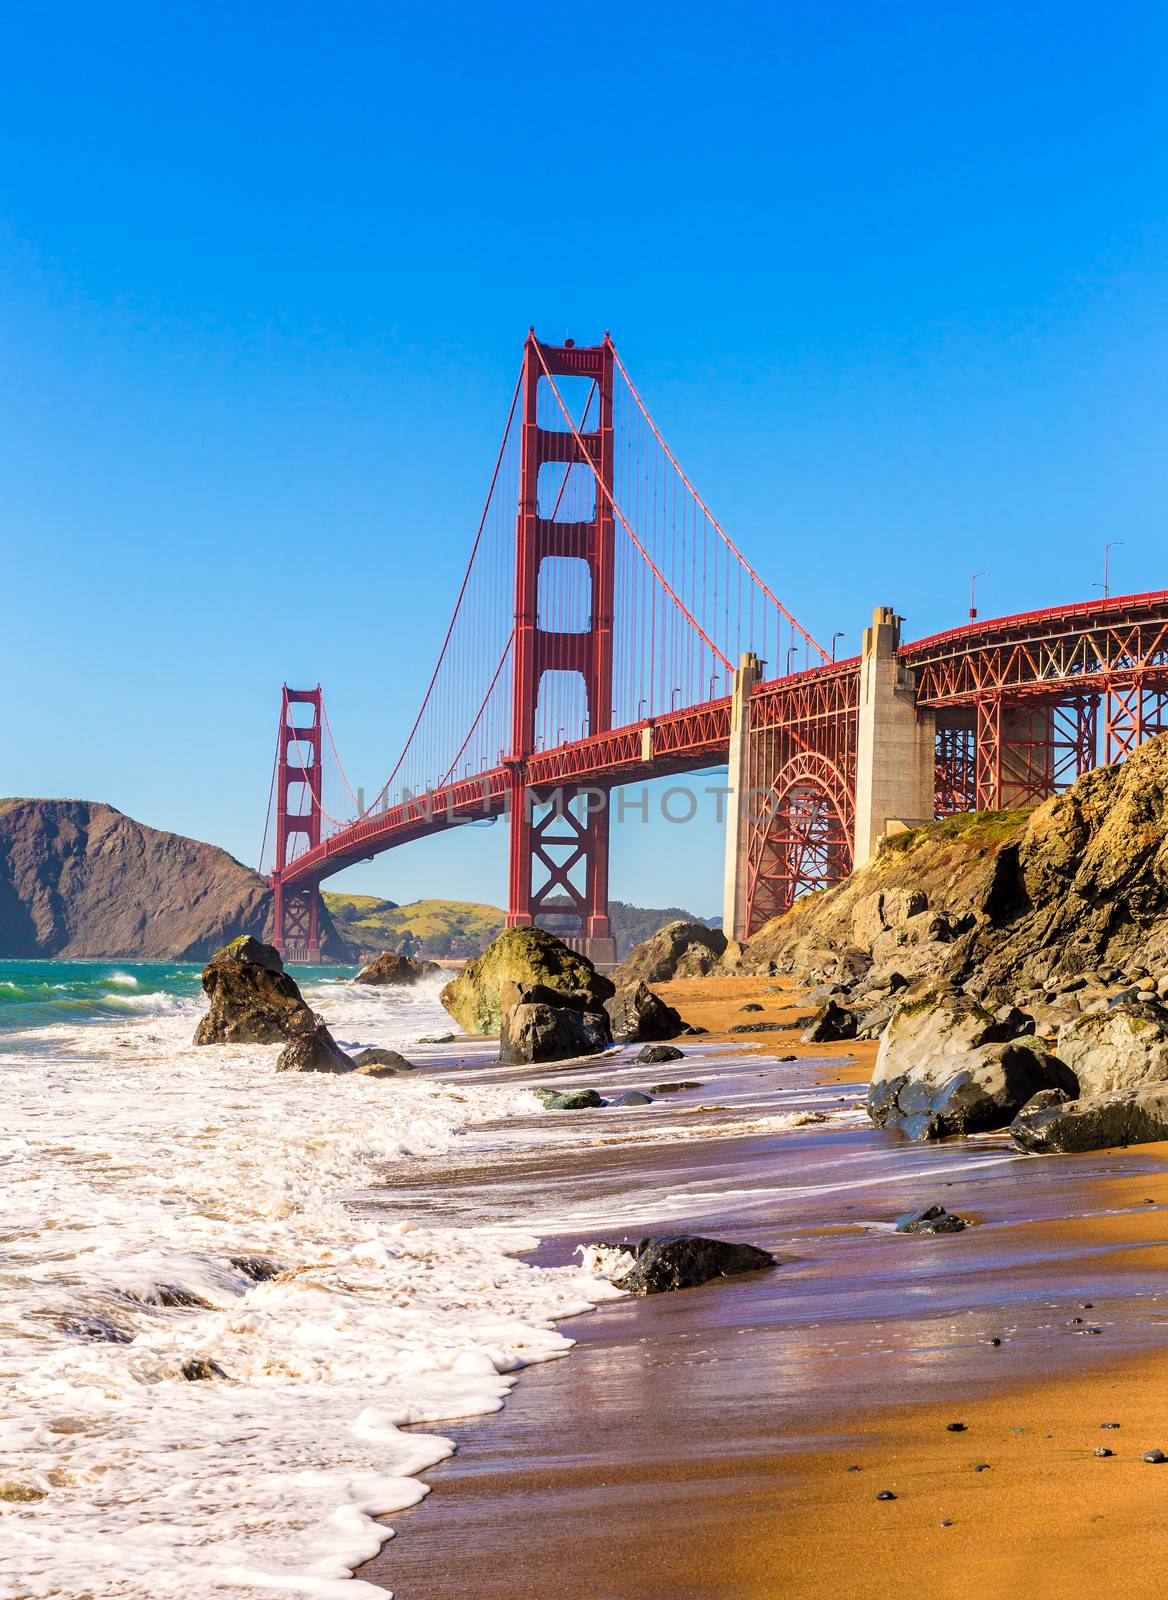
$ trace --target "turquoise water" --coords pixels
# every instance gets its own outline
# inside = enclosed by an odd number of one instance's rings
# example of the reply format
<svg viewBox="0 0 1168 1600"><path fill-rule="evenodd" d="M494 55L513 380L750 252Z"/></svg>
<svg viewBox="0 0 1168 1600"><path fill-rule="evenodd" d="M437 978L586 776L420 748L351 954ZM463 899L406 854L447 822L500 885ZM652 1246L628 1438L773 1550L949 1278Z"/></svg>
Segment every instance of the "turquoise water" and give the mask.
<svg viewBox="0 0 1168 1600"><path fill-rule="evenodd" d="M72 1024L118 1020L166 1008L168 1002L199 998L201 964L160 962L20 960L0 960L0 1033L67 1022ZM355 968L332 966L297 967L290 969L301 985L351 976Z"/></svg>

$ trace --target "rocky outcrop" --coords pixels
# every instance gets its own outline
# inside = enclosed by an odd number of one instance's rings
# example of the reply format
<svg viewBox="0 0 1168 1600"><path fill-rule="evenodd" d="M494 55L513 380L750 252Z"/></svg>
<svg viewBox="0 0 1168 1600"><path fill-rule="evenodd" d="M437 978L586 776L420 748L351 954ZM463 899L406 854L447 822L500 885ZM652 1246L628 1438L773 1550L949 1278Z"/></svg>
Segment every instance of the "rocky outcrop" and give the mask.
<svg viewBox="0 0 1168 1600"><path fill-rule="evenodd" d="M718 969L727 948L727 940L721 931L703 924L675 921L662 928L650 938L634 948L617 970L615 977L618 988L640 981L649 984L680 978L704 976Z"/></svg>
<svg viewBox="0 0 1168 1600"><path fill-rule="evenodd" d="M1168 1140L1168 1084L1157 1083L1121 1094L1089 1096L1063 1104L1025 1107L1009 1126L1015 1145L1029 1153L1074 1153Z"/></svg>
<svg viewBox="0 0 1168 1600"><path fill-rule="evenodd" d="M619 1042L659 1041L674 1038L683 1031L684 1025L678 1012L663 1001L641 980L621 985L605 1003L613 1039Z"/></svg>
<svg viewBox="0 0 1168 1600"><path fill-rule="evenodd" d="M1168 1081L1168 1010L1151 995L1140 1001L1134 998L1124 999L1105 1009L1076 1016L1059 1027L1056 1049L1058 1055L1076 1074L1082 1095L1095 1095L1137 1089L1146 1084Z"/></svg>
<svg viewBox="0 0 1168 1600"><path fill-rule="evenodd" d="M774 1255L757 1247L694 1236L657 1236L643 1239L633 1247L624 1246L633 1257L633 1263L615 1282L618 1287L634 1295L649 1295L698 1286L713 1280L772 1268L777 1264Z"/></svg>
<svg viewBox="0 0 1168 1600"><path fill-rule="evenodd" d="M615 991L612 982L598 973L586 957L576 954L553 935L538 927L505 929L480 956L442 990L440 998L446 1009L469 1034L499 1034L502 1023L501 995L504 985L510 982L525 990L540 985L561 995L583 994L591 1009L599 1011Z"/></svg>
<svg viewBox="0 0 1168 1600"><path fill-rule="evenodd" d="M297 1035L286 1045L276 1062L276 1070L290 1072L347 1073L355 1071L355 1063L335 1042L326 1026L318 1020L316 1026L309 1032Z"/></svg>
<svg viewBox="0 0 1168 1600"><path fill-rule="evenodd" d="M271 936L271 893L265 879L213 845L144 826L108 805L85 800L0 800L0 957L84 959L102 957L205 961L231 938L247 933L260 940ZM326 915L322 917L322 948L328 957L341 960L345 954Z"/></svg>
<svg viewBox="0 0 1168 1600"><path fill-rule="evenodd" d="M239 1043L277 1043L314 1034L319 1020L303 999L293 979L284 970L280 956L274 948L247 936L232 941L214 955L202 972L202 985L211 1007L199 1022L194 1039L196 1045Z"/></svg>
<svg viewBox="0 0 1168 1600"><path fill-rule="evenodd" d="M432 970L437 970L434 963L424 965L411 957L391 952L382 952L377 958L361 969L352 981L369 986L412 986L419 981L428 967Z"/></svg>
<svg viewBox="0 0 1168 1600"><path fill-rule="evenodd" d="M555 1006L546 1003L521 1000L506 1012L501 1025L499 1061L512 1065L570 1059L597 1054L612 1042L607 1015L603 1010L591 1010L572 1005Z"/></svg>
<svg viewBox="0 0 1168 1600"><path fill-rule="evenodd" d="M955 817L888 838L875 860L838 887L800 903L749 941L743 959L747 971L791 971L809 983L835 977L848 984L869 982L894 969L909 980L932 974L963 985L995 1006L1032 990L1038 996L1082 977L1088 986L1141 971L1155 980L1168 972L1168 735L1150 740L1122 763L1090 772L1065 792L1028 811Z"/></svg>

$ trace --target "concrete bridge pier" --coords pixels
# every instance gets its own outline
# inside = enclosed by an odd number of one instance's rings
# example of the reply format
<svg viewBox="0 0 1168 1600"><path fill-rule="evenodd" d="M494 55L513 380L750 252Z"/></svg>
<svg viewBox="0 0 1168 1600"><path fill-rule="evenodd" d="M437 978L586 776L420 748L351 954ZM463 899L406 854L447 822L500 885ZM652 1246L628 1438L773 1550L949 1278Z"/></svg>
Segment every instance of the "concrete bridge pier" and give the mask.
<svg viewBox="0 0 1168 1600"><path fill-rule="evenodd" d="M901 620L889 606L874 609L872 625L864 631L861 659L857 731L853 870L874 858L882 835L933 820L934 812L935 717L931 711L918 709L913 673L897 660Z"/></svg>
<svg viewBox="0 0 1168 1600"><path fill-rule="evenodd" d="M723 931L728 939L746 938L748 917L749 853L751 827L750 806L750 749L751 693L761 674L761 663L755 652L744 652L734 676L728 760L728 785L724 866Z"/></svg>

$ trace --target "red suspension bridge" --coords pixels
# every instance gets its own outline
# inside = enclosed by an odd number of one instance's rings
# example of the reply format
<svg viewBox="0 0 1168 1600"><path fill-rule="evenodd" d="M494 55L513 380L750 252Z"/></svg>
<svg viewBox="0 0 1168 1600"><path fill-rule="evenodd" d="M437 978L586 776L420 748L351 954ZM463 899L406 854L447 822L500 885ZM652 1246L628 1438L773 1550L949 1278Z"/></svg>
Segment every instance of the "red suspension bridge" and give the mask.
<svg viewBox="0 0 1168 1600"><path fill-rule="evenodd" d="M609 794L617 786L728 763L725 931L742 938L803 893L844 877L888 829L960 811L1032 804L1168 726L1168 592L1117 598L983 622L906 645L891 610L878 610L860 656L837 662L797 621L733 542L690 482L645 407L609 338L591 348L546 345L529 335L481 516L434 669L402 751L373 796L351 787L335 745L320 689L284 689L264 855L275 893L275 942L289 961L319 957L319 883L345 868L437 830L504 815L511 833L507 925L554 919L598 961L614 957L608 913Z"/></svg>

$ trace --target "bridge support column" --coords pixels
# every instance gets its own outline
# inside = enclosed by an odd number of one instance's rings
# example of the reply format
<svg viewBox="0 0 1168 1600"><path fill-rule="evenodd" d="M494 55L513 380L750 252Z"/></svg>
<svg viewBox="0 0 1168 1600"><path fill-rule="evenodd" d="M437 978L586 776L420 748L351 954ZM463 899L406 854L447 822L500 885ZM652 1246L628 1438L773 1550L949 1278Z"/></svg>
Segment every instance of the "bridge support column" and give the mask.
<svg viewBox="0 0 1168 1600"><path fill-rule="evenodd" d="M293 858L319 845L321 838L321 754L322 720L320 684L311 690L296 691L283 685L277 760L275 862L271 880L273 891L273 944L286 961L314 963L320 960L318 884L303 880L289 887L282 882L283 873ZM297 720L295 707L308 707L309 720Z"/></svg>
<svg viewBox="0 0 1168 1600"><path fill-rule="evenodd" d="M607 732L612 726L615 557L613 419L614 354L610 339L595 347L543 345L531 333L526 344L523 370L519 500L516 536L515 618L510 765L513 771L508 926L575 923L562 937L592 960L606 964L616 961L608 908L608 793L598 790L569 785L537 795L525 785L525 766L538 744L537 712L545 673L575 673L583 681L588 735ZM587 626L572 630L556 625L555 611L541 615L540 574L545 562L574 560L587 566L591 593ZM590 379L593 388L580 421L569 424L549 399L548 427L540 423L540 384L561 378ZM589 469L596 484L589 518L564 520L557 514L571 470ZM539 492L540 467L551 467L561 490L544 505Z"/></svg>
<svg viewBox="0 0 1168 1600"><path fill-rule="evenodd" d="M734 676L729 746L723 904L723 932L728 939L742 940L748 936L748 917L751 775L750 746L750 697L761 671L759 657L752 652L744 652Z"/></svg>
<svg viewBox="0 0 1168 1600"><path fill-rule="evenodd" d="M874 610L872 626L864 631L860 674L856 763L854 867L865 865L875 855L881 836L894 824L912 827L934 818L935 721L933 712L918 710L912 673L901 666L897 656L900 639L900 620L889 606Z"/></svg>

